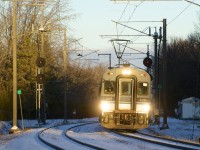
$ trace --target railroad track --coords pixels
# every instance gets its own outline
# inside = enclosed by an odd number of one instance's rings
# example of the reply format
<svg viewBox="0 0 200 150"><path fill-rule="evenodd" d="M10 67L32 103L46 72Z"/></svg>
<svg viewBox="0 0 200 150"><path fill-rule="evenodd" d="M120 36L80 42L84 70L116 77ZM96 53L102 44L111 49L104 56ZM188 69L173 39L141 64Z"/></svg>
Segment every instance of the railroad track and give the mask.
<svg viewBox="0 0 200 150"><path fill-rule="evenodd" d="M61 147L55 144L54 144L48 140L44 137L45 132L51 129L60 127L61 126L65 126L63 125L54 125L56 126L52 126L43 130L39 132L38 137L40 141L52 148L58 150L63 150L65 149Z"/></svg>
<svg viewBox="0 0 200 150"><path fill-rule="evenodd" d="M167 139L151 136L145 135L146 137L145 139L144 134L140 134L140 136L139 137L139 133L134 133L122 132L105 129L103 128L104 130L102 131L107 132L110 136L113 132L115 135L116 133L124 137L124 136L130 139L135 139L140 141L144 141L150 143L151 146L152 142L154 144L158 146L156 147L160 147L157 145L161 145L163 147L161 148L162 150L164 146L165 148L163 149L180 149L195 150L200 149L199 145L197 143L197 145L189 143L187 143L192 145L178 145L174 144L172 140L171 141L165 140ZM113 149L108 147L107 143L102 144L98 144L99 143L98 139L95 143L95 144L91 142L84 142L84 139L80 140L81 138L78 140L76 135L74 139L71 135L70 137L70 132L73 132L74 135L74 132L82 132L80 128L85 125L90 125L88 124L81 124L83 125L78 125L71 128L66 132L66 136L71 139L75 142L76 142L85 146L87 146L94 149L104 150L105 149ZM113 135L111 138L119 142L119 143L125 141L126 143L126 138L123 138L116 136L113 138ZM107 138L109 139L107 140L111 140L109 138L104 135L105 140ZM142 149L147 149L143 147L142 147ZM164 140L161 142L158 141L162 141L160 139ZM115 149L117 149L117 144L116 147ZM157 148L156 148L154 149L159 149ZM102 142L101 140L100 143ZM98 146L96 145L100 145ZM155 139L156 138L158 139ZM101 148L100 146L101 145ZM133 150L133 147L132 148Z"/></svg>
<svg viewBox="0 0 200 150"><path fill-rule="evenodd" d="M131 133L123 130L119 131L114 131L114 133L119 134L119 135L127 137L136 139L146 141L144 142L148 142L164 146L171 148L181 149L186 150L200 150L200 144L187 142L185 141L183 141L172 139L161 137L156 136L143 133L139 132L136 131L135 133Z"/></svg>
<svg viewBox="0 0 200 150"><path fill-rule="evenodd" d="M93 124L95 123L84 123L86 124L82 124L74 126L68 129L65 135L66 135L66 137L74 141L75 142L90 148L100 150L107 150L103 148L95 145L93 144L87 143L80 140L78 140L75 138L74 138L68 134L72 131L70 130L86 125Z"/></svg>
<svg viewBox="0 0 200 150"><path fill-rule="evenodd" d="M142 149L148 149L148 145L155 145L155 148L151 149L177 149L196 150L200 150L200 145L198 144L182 142L175 140L167 139L159 137L151 136L146 134L125 132L126 131L119 131L108 130L100 126L95 122L80 122L82 123L70 124L63 124L55 126L42 130L38 135L39 139L44 143L53 149L61 150L68 149L79 149L83 150L94 149L102 150L107 149L111 149L115 148L116 150L123 149L121 145L121 148L118 144L122 144L127 149L140 149L139 146L142 146ZM117 145L113 145L112 143L117 143ZM141 145L136 145L141 142Z"/></svg>
<svg viewBox="0 0 200 150"><path fill-rule="evenodd" d="M84 143L73 138L67 135L67 132L70 132L71 129L76 128L80 126L86 125L94 123L98 123L96 122L78 122L80 123L64 124L63 124L52 126L43 130L39 132L38 137L40 141L44 143L44 144L49 146L50 148L58 150L64 150L68 149L70 150L73 146L73 149L79 149L83 150L94 149L100 149L99 147L95 147L95 145L91 145L86 143ZM55 133L51 137L50 133ZM71 142L73 141L79 144L78 145L74 143ZM69 140L66 139L68 138ZM80 146L83 145L85 146ZM50 139L52 140L49 140Z"/></svg>

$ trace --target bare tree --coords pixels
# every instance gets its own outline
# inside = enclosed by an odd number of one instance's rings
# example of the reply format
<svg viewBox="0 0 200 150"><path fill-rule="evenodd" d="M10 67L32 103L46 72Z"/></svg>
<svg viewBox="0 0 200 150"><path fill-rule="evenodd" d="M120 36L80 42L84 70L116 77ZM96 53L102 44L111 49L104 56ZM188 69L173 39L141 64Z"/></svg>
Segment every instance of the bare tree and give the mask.
<svg viewBox="0 0 200 150"><path fill-rule="evenodd" d="M39 30L41 23L41 12L39 6L28 6L23 4L35 4L33 0L28 2L17 2L17 43L18 81L18 87L23 89L24 95L23 101L25 103L31 100L34 104L35 84L36 60L39 55L40 51L41 36L39 34ZM62 72L59 72L63 66L58 66L58 60L62 61L61 56L56 54L61 52L63 45L60 44L60 38L58 38L57 34L50 34L54 28L67 28L67 24L73 16L70 11L69 0L61 0L63 1L51 2L45 2L44 15L44 19L45 41L44 45L45 49L45 58L47 63L45 67L45 71L47 78L56 78L61 76ZM0 7L3 9L0 9L0 22L2 25L0 28L0 68L0 89L1 95L0 102L1 104L4 103L6 98L11 99L8 95L12 95L12 48L12 39L11 35L12 29L11 2L0 2ZM0 110L8 107L1 105Z"/></svg>

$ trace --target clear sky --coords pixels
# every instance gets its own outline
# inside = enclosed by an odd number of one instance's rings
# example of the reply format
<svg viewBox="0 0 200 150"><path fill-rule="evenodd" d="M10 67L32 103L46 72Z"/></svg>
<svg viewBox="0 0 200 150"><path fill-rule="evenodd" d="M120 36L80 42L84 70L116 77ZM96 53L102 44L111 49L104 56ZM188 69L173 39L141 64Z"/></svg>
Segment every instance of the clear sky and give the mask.
<svg viewBox="0 0 200 150"><path fill-rule="evenodd" d="M162 22L152 22L155 21L162 21L164 18L167 19L167 34L168 42L171 37L176 37L185 38L189 34L194 31L194 24L198 24L198 12L200 15L200 7L185 1L132 1L116 2L108 0L71 0L71 5L74 11L78 16L76 20L70 23L71 30L70 33L76 38L82 38L79 42L85 47L78 47L82 50L81 52L84 56L92 52L86 50L99 50L98 53L93 53L92 56L88 55L89 56L83 58L91 58L96 59L100 58L100 61L108 61L107 56L98 57L98 54L105 53L112 53L112 60L113 66L116 62L116 58L112 44L109 40L116 38L115 36L109 37L106 36L102 37L99 35L118 35L116 34L125 35L136 35L140 34L140 33L115 23L112 21L118 21L122 24L138 30L148 32L148 27L151 27L151 33L153 34L155 31L155 26L157 30L162 26ZM134 44L129 43L128 46L146 53L147 43L150 45L150 53L153 54L153 37L141 36L140 37L134 36L128 37L120 36L119 39L125 39L133 41ZM140 58L144 58L145 55L138 54L130 55L124 55L124 58L128 60L132 63L137 65L142 66L143 59L137 59ZM127 48L126 48L124 53L136 52ZM200 4L200 0L190 0L196 3ZM135 21L151 21L149 22L133 22Z"/></svg>

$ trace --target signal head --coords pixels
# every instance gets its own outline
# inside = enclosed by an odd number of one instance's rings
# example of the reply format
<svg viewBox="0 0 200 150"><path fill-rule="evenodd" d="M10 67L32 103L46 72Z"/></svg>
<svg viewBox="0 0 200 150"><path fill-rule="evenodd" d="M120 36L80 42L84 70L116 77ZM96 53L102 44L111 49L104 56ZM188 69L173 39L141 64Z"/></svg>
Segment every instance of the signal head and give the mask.
<svg viewBox="0 0 200 150"><path fill-rule="evenodd" d="M152 64L152 62L151 58L147 57L143 60L143 64L147 67L150 68Z"/></svg>

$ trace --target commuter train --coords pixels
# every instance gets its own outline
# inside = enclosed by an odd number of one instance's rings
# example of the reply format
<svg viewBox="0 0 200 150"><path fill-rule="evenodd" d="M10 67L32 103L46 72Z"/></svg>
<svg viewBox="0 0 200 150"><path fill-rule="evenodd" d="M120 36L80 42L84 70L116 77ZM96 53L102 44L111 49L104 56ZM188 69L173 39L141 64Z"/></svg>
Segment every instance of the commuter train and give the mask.
<svg viewBox="0 0 200 150"><path fill-rule="evenodd" d="M101 109L101 114L99 118L100 124L104 127L110 129L129 129L134 130L146 128L148 127L148 118L150 109L151 95L151 89L150 91L151 84L151 80L150 76L146 71L139 69L128 67L123 67L119 68L115 68L107 70L103 75L100 86L99 91L99 97Z"/></svg>

